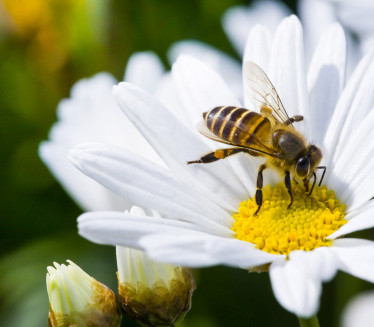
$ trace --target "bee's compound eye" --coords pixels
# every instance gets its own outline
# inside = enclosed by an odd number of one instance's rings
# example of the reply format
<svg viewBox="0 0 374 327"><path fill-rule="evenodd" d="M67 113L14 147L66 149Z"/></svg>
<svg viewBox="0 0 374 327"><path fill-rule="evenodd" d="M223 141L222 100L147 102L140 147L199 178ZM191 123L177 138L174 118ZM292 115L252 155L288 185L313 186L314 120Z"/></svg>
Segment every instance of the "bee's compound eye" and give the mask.
<svg viewBox="0 0 374 327"><path fill-rule="evenodd" d="M305 177L308 173L310 169L310 159L306 156L304 156L299 159L296 165L296 173L301 177Z"/></svg>

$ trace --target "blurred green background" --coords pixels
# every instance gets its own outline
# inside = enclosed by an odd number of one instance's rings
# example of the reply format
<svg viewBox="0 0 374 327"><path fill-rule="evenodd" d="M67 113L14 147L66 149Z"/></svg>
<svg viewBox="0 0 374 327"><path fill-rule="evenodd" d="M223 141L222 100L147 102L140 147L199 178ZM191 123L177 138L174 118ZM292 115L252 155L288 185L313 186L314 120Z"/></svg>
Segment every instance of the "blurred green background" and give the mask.
<svg viewBox="0 0 374 327"><path fill-rule="evenodd" d="M76 218L82 212L63 190L37 156L38 143L47 138L49 129L56 119L56 106L60 99L68 97L71 86L81 78L91 76L100 71L108 71L121 81L127 59L136 51L151 50L158 54L167 67L166 51L173 42L188 38L203 41L239 59L223 31L220 20L225 10L234 5L249 3L237 0L195 0L191 1L155 0L122 1L116 0L0 0L0 140L1 144L0 249L0 326L47 326L48 300L45 285L46 266L55 261L60 263L70 258L95 278L116 289L115 248L95 245L79 237L76 232ZM298 326L296 318L281 308L273 296L268 276L225 267L216 267L194 271L198 287L193 298L193 308L180 326ZM319 315L322 326L337 326L342 308L351 295L369 287L370 285L340 272L334 281L324 286L321 310ZM134 322L125 318L125 326L137 326ZM288 6L295 11L295 1L287 1Z"/></svg>

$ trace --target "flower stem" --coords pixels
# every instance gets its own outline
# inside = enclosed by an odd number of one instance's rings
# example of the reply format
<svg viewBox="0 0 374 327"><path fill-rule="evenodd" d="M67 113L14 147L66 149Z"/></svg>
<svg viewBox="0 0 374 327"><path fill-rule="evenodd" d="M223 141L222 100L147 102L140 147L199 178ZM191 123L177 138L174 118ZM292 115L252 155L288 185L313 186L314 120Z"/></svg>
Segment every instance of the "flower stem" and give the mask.
<svg viewBox="0 0 374 327"><path fill-rule="evenodd" d="M317 316L318 315L315 315L309 318L304 318L298 317L299 321L300 327L319 327L319 322Z"/></svg>

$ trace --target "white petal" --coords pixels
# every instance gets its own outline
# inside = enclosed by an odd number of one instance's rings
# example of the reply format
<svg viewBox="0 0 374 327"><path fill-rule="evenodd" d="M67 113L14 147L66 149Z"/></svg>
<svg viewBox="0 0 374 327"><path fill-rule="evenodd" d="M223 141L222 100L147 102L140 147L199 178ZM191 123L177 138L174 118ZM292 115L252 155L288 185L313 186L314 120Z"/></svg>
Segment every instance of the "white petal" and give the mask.
<svg viewBox="0 0 374 327"><path fill-rule="evenodd" d="M78 205L85 210L124 210L130 206L131 202L122 198L116 194L109 190L76 169L68 159L67 154L68 150L65 146L49 141L41 143L39 150L39 156L67 192Z"/></svg>
<svg viewBox="0 0 374 327"><path fill-rule="evenodd" d="M290 260L295 260L299 269L305 274L311 277L324 282L329 281L334 277L337 271L337 261L333 252L332 252L330 247L320 247L312 251L294 251L290 253Z"/></svg>
<svg viewBox="0 0 374 327"><path fill-rule="evenodd" d="M353 1L349 0L335 0L334 3L336 7L337 13L340 20L350 29L361 36L372 35L374 28L374 23L372 18L372 14L374 10L374 3L369 0L357 0Z"/></svg>
<svg viewBox="0 0 374 327"><path fill-rule="evenodd" d="M224 79L237 98L242 98L241 66L237 61L223 52L204 43L193 40L186 40L174 43L168 52L169 62L174 63L180 55L184 54L198 59L208 65Z"/></svg>
<svg viewBox="0 0 374 327"><path fill-rule="evenodd" d="M201 267L221 264L244 268L250 268L273 262L275 260L284 260L285 256L271 254L255 249L253 244L231 238L231 234L221 238L198 230L190 223L161 218L134 215L115 212L95 212L82 214L78 219L78 227L80 235L92 241L100 244L119 245L145 250L149 256L158 261L179 265L194 267Z"/></svg>
<svg viewBox="0 0 374 327"><path fill-rule="evenodd" d="M295 257L295 260L281 261L276 261L270 266L269 273L273 290L276 298L284 308L300 317L309 317L315 314L319 307L319 300L322 288L321 285L321 280L312 275L307 274L303 265L306 254L303 256Z"/></svg>
<svg viewBox="0 0 374 327"><path fill-rule="evenodd" d="M218 259L213 256L208 251L204 251L204 244L208 242L209 235L198 233L194 233L183 231L183 233L166 234L162 233L145 237L140 242L141 245L150 257L156 261L168 263L176 265L181 265L189 267L204 267L216 265L220 263Z"/></svg>
<svg viewBox="0 0 374 327"><path fill-rule="evenodd" d="M265 25L271 32L274 32L277 26L283 18L289 15L290 11L281 1L262 0L260 1L254 1L249 7L245 6L235 6L226 11L223 17L222 22L223 27L229 38L237 50L239 54L242 54L244 50L245 44L249 31L257 24Z"/></svg>
<svg viewBox="0 0 374 327"><path fill-rule="evenodd" d="M154 217L126 214L119 212L106 212L91 212L81 215L78 219L78 231L80 235L93 242L101 244L118 245L142 249L139 243L139 239L144 236L154 233L161 233L168 232L175 233L196 228L191 224L178 221Z"/></svg>
<svg viewBox="0 0 374 327"><path fill-rule="evenodd" d="M177 86L178 92L185 109L188 112L192 126L194 126L202 120L202 113L208 111L217 106L225 105L240 106L240 104L230 89L220 75L219 75L208 66L196 59L182 54L172 66L172 74Z"/></svg>
<svg viewBox="0 0 374 327"><path fill-rule="evenodd" d="M362 208L353 211L347 214L348 215L344 218L349 221L328 237L330 239L335 239L341 236L349 234L353 232L370 228L374 227L374 202L370 201Z"/></svg>
<svg viewBox="0 0 374 327"><path fill-rule="evenodd" d="M374 138L374 111L370 111L362 122L358 123L357 127L351 131L351 135L346 144L346 147L342 149L339 159L335 164L333 170L333 175L330 175L329 181L329 185L335 189L337 194L342 201L347 204L350 211L358 208L369 200L374 194L372 186L374 182L374 172L372 168L374 164L374 142L367 142Z"/></svg>
<svg viewBox="0 0 374 327"><path fill-rule="evenodd" d="M302 27L296 16L291 16L284 19L278 28L274 38L269 69L269 77L276 89L290 117L299 114L303 115L307 109L307 92L302 33Z"/></svg>
<svg viewBox="0 0 374 327"><path fill-rule="evenodd" d="M310 134L316 144L322 146L325 133L344 85L346 58L346 42L343 29L337 24L333 24L322 37L314 54L308 73L309 105L309 111L307 117L311 129Z"/></svg>
<svg viewBox="0 0 374 327"><path fill-rule="evenodd" d="M319 0L299 0L297 5L300 19L303 23L305 44L306 62L308 64L319 41L324 32L328 29L330 25L338 21L337 14L333 1ZM346 68L347 76L350 76L362 55L358 44L357 35L353 36L351 32L346 34L348 48L347 59L348 59ZM318 13L318 24L315 24L316 20L316 13ZM347 25L342 24L344 28ZM352 3L356 3L354 0Z"/></svg>
<svg viewBox="0 0 374 327"><path fill-rule="evenodd" d="M186 231L181 234L173 234L169 233L155 234L142 238L140 243L150 256L155 260L184 266L197 267L222 264L246 269L266 264L278 260L284 260L286 256L271 254L254 248L254 244L230 238L220 237L192 231Z"/></svg>
<svg viewBox="0 0 374 327"><path fill-rule="evenodd" d="M373 309L374 305L374 291L367 291L360 294L349 300L343 311L342 315L341 324L342 327L372 327L374 319L374 313Z"/></svg>
<svg viewBox="0 0 374 327"><path fill-rule="evenodd" d="M246 38L249 31L251 27L248 18L248 10L246 6L236 6L228 9L224 14L222 20L222 24L225 31L236 50L241 55L244 51L244 47Z"/></svg>
<svg viewBox="0 0 374 327"><path fill-rule="evenodd" d="M106 187L139 205L154 209L164 213L168 217L172 217L187 221L191 221L208 229L220 233L227 233L233 222L233 218L222 209L205 199L203 194L199 194L179 182L171 175L169 171L151 163L141 159L122 149L112 146L97 144L83 144L70 151L70 158L79 169Z"/></svg>
<svg viewBox="0 0 374 327"><path fill-rule="evenodd" d="M311 59L313 53L320 39L323 34L328 28L332 23L336 22L336 17L334 9L332 5L329 1L321 0L299 0L297 4L299 16L303 24L304 29L305 43L306 62L309 63ZM318 13L318 22L316 25L316 13Z"/></svg>
<svg viewBox="0 0 374 327"><path fill-rule="evenodd" d="M374 37L373 33L369 33L371 34L365 37L361 40L361 48L362 53L365 53L370 50L374 43Z"/></svg>
<svg viewBox="0 0 374 327"><path fill-rule="evenodd" d="M150 51L142 52L134 53L128 60L125 72L124 81L129 82L136 85L140 87L148 92L152 93L157 86L164 72L163 64L156 54Z"/></svg>
<svg viewBox="0 0 374 327"><path fill-rule="evenodd" d="M251 30L246 41L246 45L245 50L243 57L243 63L250 61L254 62L258 65L268 74L268 68L270 57L271 42L271 38L269 30L265 27L261 25L255 25Z"/></svg>
<svg viewBox="0 0 374 327"><path fill-rule="evenodd" d="M111 94L113 85L117 82L110 74L100 73L88 79L82 79L72 87L70 98L62 100L58 106L58 122L54 124L49 133L49 141L41 143L39 154L46 165L67 191L81 207L87 210L123 210L128 207L128 203L75 169L67 159L67 155L70 148L83 141L98 141L121 145L128 148L132 147L136 151L143 151L150 160L161 161L158 157L132 125L122 114L113 99ZM125 142L130 138L133 142Z"/></svg>
<svg viewBox="0 0 374 327"><path fill-rule="evenodd" d="M363 121L374 106L374 83L372 83L374 76L374 66L373 62L374 54L374 49L373 47L361 61L345 87L338 102L326 134L325 141L325 147L331 151L329 155L330 161L326 162L328 167L335 162L340 160L340 156L350 138L352 131L357 130L358 125Z"/></svg>
<svg viewBox="0 0 374 327"><path fill-rule="evenodd" d="M223 160L207 166L201 165L191 165L187 166L186 162L190 160L194 160L199 158L211 150L201 142L199 137L195 135L160 103L155 99L140 89L128 83L120 83L119 86L114 88L114 95L123 111L158 153L165 162L178 177L180 179L194 189L199 190L218 204L234 211L238 206L240 201L244 199L247 195L245 190L241 182L229 168Z"/></svg>
<svg viewBox="0 0 374 327"><path fill-rule="evenodd" d="M339 269L344 271L357 277L368 281L374 283L374 242L366 240L356 239L337 239L339 240L334 240L331 248L337 256Z"/></svg>
<svg viewBox="0 0 374 327"><path fill-rule="evenodd" d="M255 63L261 67L264 71L264 72L268 74L268 69L270 57L270 34L268 30L264 26L260 25L256 25L250 32L247 40L244 54L243 59L243 66L245 62L251 61ZM250 108L254 107L251 101L244 93L244 101L245 107ZM247 78L243 75L244 91L246 88Z"/></svg>
<svg viewBox="0 0 374 327"><path fill-rule="evenodd" d="M68 149L82 142L103 142L124 147L156 163L163 163L159 157L133 125L120 111L112 96L112 90L113 86L116 82L113 77L108 74L100 73L89 79L82 80L75 84L71 92L71 98L62 100L59 105L58 110L59 121L52 127L49 137L53 142L57 142L65 147L66 154Z"/></svg>
<svg viewBox="0 0 374 327"><path fill-rule="evenodd" d="M164 74L153 91L152 93L156 99L168 108L170 112L174 113L174 116L178 117L180 121L189 127L188 120L186 116L185 110L184 110L180 99L177 93L177 89L170 72Z"/></svg>
<svg viewBox="0 0 374 327"><path fill-rule="evenodd" d="M139 287L144 287L144 283L146 286L153 287L158 282L163 281L167 286L175 276L175 267L167 264L158 263L151 259L149 257L144 251L133 249L126 247L116 246L116 253L118 273L118 278L121 283L125 282L130 283L137 291Z"/></svg>

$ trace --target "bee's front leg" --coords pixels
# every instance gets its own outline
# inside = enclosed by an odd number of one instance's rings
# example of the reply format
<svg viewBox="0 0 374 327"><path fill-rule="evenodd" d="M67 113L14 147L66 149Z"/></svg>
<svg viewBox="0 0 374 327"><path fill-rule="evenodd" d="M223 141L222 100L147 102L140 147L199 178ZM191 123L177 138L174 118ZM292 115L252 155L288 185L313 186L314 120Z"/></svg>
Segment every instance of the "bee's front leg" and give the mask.
<svg viewBox="0 0 374 327"><path fill-rule="evenodd" d="M309 179L305 178L304 177L303 182L305 190L305 192L308 192L309 190Z"/></svg>
<svg viewBox="0 0 374 327"><path fill-rule="evenodd" d="M316 183L316 174L317 173L313 172L313 176L314 178L311 189L309 193L309 195L311 195L313 190Z"/></svg>
<svg viewBox="0 0 374 327"><path fill-rule="evenodd" d="M293 202L293 197L291 187L291 183L290 172L288 171L286 171L285 178L285 185L287 189L290 196L291 200L290 204L288 205L288 209L290 208Z"/></svg>
<svg viewBox="0 0 374 327"><path fill-rule="evenodd" d="M263 185L263 175L262 173L266 166L265 164L262 164L259 169L257 177L257 187L256 194L255 199L256 197L256 203L258 206L258 207L254 215L257 215L262 205L263 199L262 189Z"/></svg>

